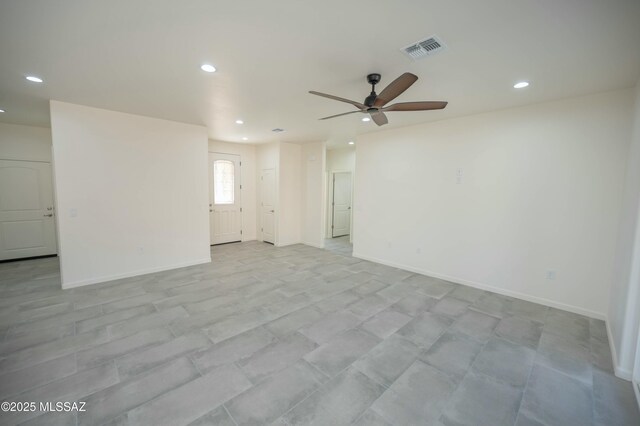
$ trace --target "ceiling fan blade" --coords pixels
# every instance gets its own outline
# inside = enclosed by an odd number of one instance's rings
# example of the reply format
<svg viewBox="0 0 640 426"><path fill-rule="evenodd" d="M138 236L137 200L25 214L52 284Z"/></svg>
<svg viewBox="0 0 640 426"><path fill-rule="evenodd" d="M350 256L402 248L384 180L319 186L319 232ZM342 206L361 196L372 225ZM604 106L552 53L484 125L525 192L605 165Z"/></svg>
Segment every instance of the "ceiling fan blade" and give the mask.
<svg viewBox="0 0 640 426"><path fill-rule="evenodd" d="M448 102L444 101L424 101L422 102L411 102L399 103L391 105L382 109L382 111L418 111L443 109L447 106Z"/></svg>
<svg viewBox="0 0 640 426"><path fill-rule="evenodd" d="M343 113L330 116L318 119L321 120L325 120L329 119L346 115L356 113L362 112L360 111L351 111L349 112Z"/></svg>
<svg viewBox="0 0 640 426"><path fill-rule="evenodd" d="M406 90L419 79L417 76L411 73L404 73L399 77L388 85L377 97L373 105L375 107L380 107L386 104L394 99L401 94Z"/></svg>
<svg viewBox="0 0 640 426"><path fill-rule="evenodd" d="M362 110L367 108L364 104L354 101L332 95L314 91L309 91L310 94L312 94L339 101L351 104Z"/></svg>
<svg viewBox="0 0 640 426"><path fill-rule="evenodd" d="M377 111L378 112L373 112L370 114L374 122L379 126L380 126L384 125L388 123L388 120L386 116L383 112Z"/></svg>

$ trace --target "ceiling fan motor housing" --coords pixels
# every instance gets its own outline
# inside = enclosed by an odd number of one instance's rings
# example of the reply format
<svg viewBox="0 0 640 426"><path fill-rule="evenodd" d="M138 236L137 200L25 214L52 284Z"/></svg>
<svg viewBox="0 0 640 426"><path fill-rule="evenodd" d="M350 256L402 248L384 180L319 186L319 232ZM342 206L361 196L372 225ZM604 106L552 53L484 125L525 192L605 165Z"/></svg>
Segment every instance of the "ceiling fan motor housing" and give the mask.
<svg viewBox="0 0 640 426"><path fill-rule="evenodd" d="M370 95L364 100L364 105L370 108L374 105L373 104L377 98L377 97L376 93L372 91Z"/></svg>

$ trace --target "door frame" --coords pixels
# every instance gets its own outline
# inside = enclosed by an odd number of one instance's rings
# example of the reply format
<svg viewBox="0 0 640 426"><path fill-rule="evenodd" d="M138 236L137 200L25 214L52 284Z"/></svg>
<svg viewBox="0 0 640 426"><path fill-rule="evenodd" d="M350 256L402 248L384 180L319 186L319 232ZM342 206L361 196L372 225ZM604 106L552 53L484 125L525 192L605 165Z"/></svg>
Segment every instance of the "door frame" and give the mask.
<svg viewBox="0 0 640 426"><path fill-rule="evenodd" d="M240 202L239 204L240 212L241 243L245 241L245 235L243 231L245 227L244 224L244 214L243 203L244 198L242 178L242 155L238 153L231 153L216 151L208 151L208 156L207 160L208 164L208 174L209 198L210 202L208 207L209 211L209 222L211 227L211 216L210 214L214 204L210 201L213 199L213 175L212 164L210 161L210 154L237 156L239 160L239 167L238 176L239 180ZM213 246L211 240L212 229L210 229L209 234L210 246ZM226 244L225 242L220 244Z"/></svg>
<svg viewBox="0 0 640 426"><path fill-rule="evenodd" d="M327 196L326 201L327 209L327 223L325 235L325 238L333 238L333 217L334 211L333 207L334 185L333 185L335 174L340 173L349 173L351 176L351 192L350 196L351 202L351 206L353 206L354 184L354 172L351 170L343 170L339 169L329 171L327 181ZM352 241L353 229L353 207L352 208L350 214L350 227L349 240Z"/></svg>

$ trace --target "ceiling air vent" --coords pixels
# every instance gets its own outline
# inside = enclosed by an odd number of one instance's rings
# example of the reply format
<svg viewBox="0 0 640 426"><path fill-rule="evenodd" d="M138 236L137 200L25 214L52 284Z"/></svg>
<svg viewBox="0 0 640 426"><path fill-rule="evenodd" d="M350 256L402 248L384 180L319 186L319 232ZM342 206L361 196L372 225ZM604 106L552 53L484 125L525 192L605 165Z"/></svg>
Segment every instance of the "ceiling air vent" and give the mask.
<svg viewBox="0 0 640 426"><path fill-rule="evenodd" d="M402 49L403 52L413 60L417 60L438 53L446 48L443 42L436 36L432 36L425 39L411 44Z"/></svg>

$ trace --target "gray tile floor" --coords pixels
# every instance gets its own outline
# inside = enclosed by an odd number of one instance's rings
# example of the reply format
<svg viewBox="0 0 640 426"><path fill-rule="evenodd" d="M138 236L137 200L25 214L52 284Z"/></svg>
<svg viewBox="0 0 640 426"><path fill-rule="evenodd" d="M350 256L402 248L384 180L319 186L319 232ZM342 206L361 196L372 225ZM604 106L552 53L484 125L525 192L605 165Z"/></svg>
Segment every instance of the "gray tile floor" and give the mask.
<svg viewBox="0 0 640 426"><path fill-rule="evenodd" d="M351 256L352 252L352 245L349 240L351 236L347 235L343 236L334 238L329 238L325 240L325 249L337 254L341 254L347 256Z"/></svg>
<svg viewBox="0 0 640 426"><path fill-rule="evenodd" d="M386 425L639 425L640 418L630 383L613 377L604 323L554 309L359 260L340 253L298 245L280 249L258 241L213 247L214 263L65 291L60 290L58 263L55 258L0 264L0 401L39 402L86 401L85 413L0 412L0 424L93 425L247 425L251 424Z"/></svg>

